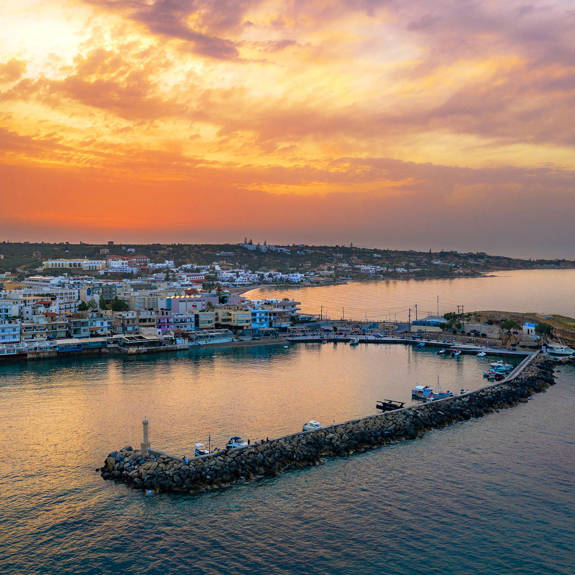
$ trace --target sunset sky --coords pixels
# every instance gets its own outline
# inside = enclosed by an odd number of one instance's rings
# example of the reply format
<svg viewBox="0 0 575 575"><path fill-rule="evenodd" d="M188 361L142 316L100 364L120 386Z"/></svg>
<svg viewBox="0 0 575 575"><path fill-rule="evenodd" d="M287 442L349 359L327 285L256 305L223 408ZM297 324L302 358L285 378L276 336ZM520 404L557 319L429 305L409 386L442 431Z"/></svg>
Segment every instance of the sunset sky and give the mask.
<svg viewBox="0 0 575 575"><path fill-rule="evenodd" d="M481 250L505 255L575 257L575 3L569 0L499 1L489 0L0 0L0 240L176 242L238 242L245 236L270 242L348 243L393 248Z"/></svg>

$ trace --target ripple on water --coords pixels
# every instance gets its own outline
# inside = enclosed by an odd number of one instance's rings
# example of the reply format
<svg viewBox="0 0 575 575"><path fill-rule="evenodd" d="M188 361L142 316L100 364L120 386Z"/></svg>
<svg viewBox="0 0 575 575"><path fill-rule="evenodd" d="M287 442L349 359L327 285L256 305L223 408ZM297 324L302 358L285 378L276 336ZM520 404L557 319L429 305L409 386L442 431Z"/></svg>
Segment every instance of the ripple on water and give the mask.
<svg viewBox="0 0 575 575"><path fill-rule="evenodd" d="M9 574L32 573L92 574L107 573L345 573L438 574L463 573L572 574L574 438L575 369L562 369L559 384L516 408L428 433L417 441L394 444L381 449L233 489L197 497L151 496L102 480L94 470L111 446L118 447L139 434L140 409L153 409L157 401L170 416L165 428L159 420L162 410L156 405L153 432L171 444L170 425L186 430L191 442L196 435L192 421L208 417L215 404L223 411L228 402L235 402L237 422L247 422L243 414L256 414L253 428L269 421L243 402L242 390L249 390L258 370L244 354L248 375L244 381L236 370L238 358L232 354L217 359L219 374L216 378L210 362L205 373L201 363L182 360L164 383L164 374L174 368L161 360L142 363L139 384L127 380L131 370L122 371L115 361L100 366L101 381L65 384L71 373L51 367L47 377L58 379L38 401L28 373L12 374L11 384L3 383L0 399L11 415L10 427L0 420L0 448L15 458L2 458L0 478L0 572ZM368 369L358 382L337 376L324 383L325 404L344 413L364 409L363 396L348 393L355 388L375 394L386 385L384 368L396 374L396 361L406 362L405 351L397 348L382 355L366 349L363 358L374 366L385 357L377 378L371 381ZM285 388L304 371L313 371L322 353L336 371L340 362L355 361L362 350L323 351L311 348L277 361L270 355L270 371L254 384L267 402L266 389L276 395L278 385ZM305 409L306 399L296 395L282 403L280 424L301 425L301 415L288 410ZM415 376L435 375L433 357L418 356ZM208 403L195 393L214 390ZM218 414L215 420L224 425L232 415ZM155 374L142 384L142 373ZM335 385L339 393L327 394Z"/></svg>

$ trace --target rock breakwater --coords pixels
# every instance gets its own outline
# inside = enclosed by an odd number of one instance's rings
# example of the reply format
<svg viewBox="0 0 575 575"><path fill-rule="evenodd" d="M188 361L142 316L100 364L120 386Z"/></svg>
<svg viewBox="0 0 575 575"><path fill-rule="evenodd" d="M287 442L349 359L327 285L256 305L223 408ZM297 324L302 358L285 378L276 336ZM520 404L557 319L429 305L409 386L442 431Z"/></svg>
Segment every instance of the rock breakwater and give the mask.
<svg viewBox="0 0 575 575"><path fill-rule="evenodd" d="M511 407L554 384L554 361L537 356L514 378L462 395L347 422L312 431L300 433L192 459L187 462L156 453L144 456L140 451L127 447L109 454L100 470L102 478L124 483L133 488L169 492L194 494L260 478L274 476L284 471L317 465L325 458L350 455L400 440L417 438L428 430L479 417L499 409Z"/></svg>

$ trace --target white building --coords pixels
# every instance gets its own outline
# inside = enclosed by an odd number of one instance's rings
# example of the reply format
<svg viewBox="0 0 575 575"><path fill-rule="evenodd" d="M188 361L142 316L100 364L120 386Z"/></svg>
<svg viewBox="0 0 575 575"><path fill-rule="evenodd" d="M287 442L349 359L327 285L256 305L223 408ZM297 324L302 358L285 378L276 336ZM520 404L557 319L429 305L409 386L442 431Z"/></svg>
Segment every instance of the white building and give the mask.
<svg viewBox="0 0 575 575"><path fill-rule="evenodd" d="M526 335L531 336L536 335L536 323L524 322L522 326L522 331L524 335Z"/></svg>
<svg viewBox="0 0 575 575"><path fill-rule="evenodd" d="M8 321L0 319L0 344L11 344L20 342L20 321Z"/></svg>
<svg viewBox="0 0 575 575"><path fill-rule="evenodd" d="M58 269L67 270L80 269L86 271L98 271L104 269L106 266L106 260L74 259L51 259L43 262L43 269Z"/></svg>

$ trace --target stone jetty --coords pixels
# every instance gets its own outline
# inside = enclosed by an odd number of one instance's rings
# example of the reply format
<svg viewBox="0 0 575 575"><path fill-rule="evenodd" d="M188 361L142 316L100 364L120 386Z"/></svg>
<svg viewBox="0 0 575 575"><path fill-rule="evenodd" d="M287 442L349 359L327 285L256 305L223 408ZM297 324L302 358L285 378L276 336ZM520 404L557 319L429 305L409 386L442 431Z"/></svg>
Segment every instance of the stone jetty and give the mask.
<svg viewBox="0 0 575 575"><path fill-rule="evenodd" d="M136 489L195 494L261 478L275 476L282 472L320 464L324 458L346 456L401 440L416 439L428 430L477 417L524 402L535 393L544 391L554 383L554 361L540 356L530 359L511 377L499 383L462 395L313 430L209 455L193 458L186 462L148 449L145 442L139 451L126 446L119 451L110 453L100 471L103 478L124 483Z"/></svg>

